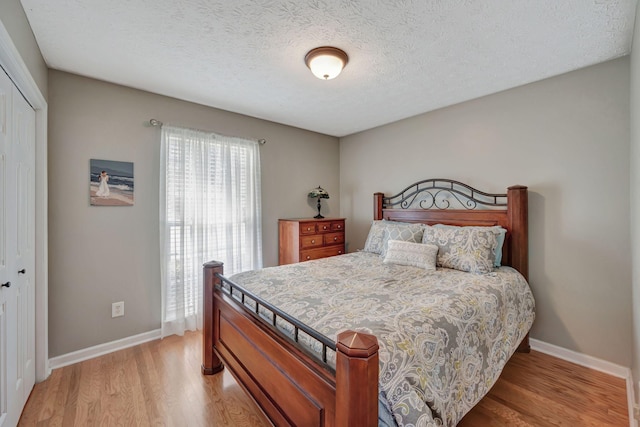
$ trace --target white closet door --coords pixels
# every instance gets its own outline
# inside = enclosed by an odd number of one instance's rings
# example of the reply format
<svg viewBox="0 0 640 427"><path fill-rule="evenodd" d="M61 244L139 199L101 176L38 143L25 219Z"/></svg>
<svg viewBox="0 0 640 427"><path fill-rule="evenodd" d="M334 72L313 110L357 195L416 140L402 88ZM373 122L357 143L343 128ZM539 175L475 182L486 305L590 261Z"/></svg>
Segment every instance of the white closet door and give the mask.
<svg viewBox="0 0 640 427"><path fill-rule="evenodd" d="M35 246L35 113L14 86L8 77L0 69L0 285L0 369L0 427L13 426L17 423L35 380L35 297L34 291Z"/></svg>
<svg viewBox="0 0 640 427"><path fill-rule="evenodd" d="M20 413L35 383L35 279L34 275L35 267L35 112L18 91L14 88L12 96L13 104L12 118L13 126L13 140L15 151L13 162L16 169L16 180L15 187L17 191L15 208L17 221L16 232L16 253L14 269L16 270L16 300L18 327L18 371L21 390L16 389L21 400Z"/></svg>
<svg viewBox="0 0 640 427"><path fill-rule="evenodd" d="M10 210L9 189L12 185L8 182L11 175L9 171L10 143L12 100L12 84L8 77L0 69L0 284L4 284L0 291L0 425L12 425L7 422L9 406L14 405L15 397L9 394L9 383L15 381L15 374L12 374L12 379L8 378L10 367L15 366L15 357L9 360L12 356L8 350L8 345L15 341L17 330L8 336L9 329L13 329L15 325L15 320L11 322L8 319L8 300L10 288L6 288L13 278L9 264L9 245L13 243L9 234L11 220L8 215L14 215Z"/></svg>

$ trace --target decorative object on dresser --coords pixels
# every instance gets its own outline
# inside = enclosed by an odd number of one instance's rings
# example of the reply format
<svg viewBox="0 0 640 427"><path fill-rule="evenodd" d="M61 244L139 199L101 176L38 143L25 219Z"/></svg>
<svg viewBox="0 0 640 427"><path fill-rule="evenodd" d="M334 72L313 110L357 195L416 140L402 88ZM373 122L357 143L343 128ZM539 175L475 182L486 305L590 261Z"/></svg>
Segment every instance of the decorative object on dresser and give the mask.
<svg viewBox="0 0 640 427"><path fill-rule="evenodd" d="M314 218L318 219L322 219L325 217L320 214L321 207L321 203L320 199L329 199L330 197L327 191L322 188L319 185L318 187L311 190L308 195L309 198L317 198L317 205L318 213Z"/></svg>
<svg viewBox="0 0 640 427"><path fill-rule="evenodd" d="M345 218L328 218L326 219L279 219L279 264L281 265L345 254Z"/></svg>

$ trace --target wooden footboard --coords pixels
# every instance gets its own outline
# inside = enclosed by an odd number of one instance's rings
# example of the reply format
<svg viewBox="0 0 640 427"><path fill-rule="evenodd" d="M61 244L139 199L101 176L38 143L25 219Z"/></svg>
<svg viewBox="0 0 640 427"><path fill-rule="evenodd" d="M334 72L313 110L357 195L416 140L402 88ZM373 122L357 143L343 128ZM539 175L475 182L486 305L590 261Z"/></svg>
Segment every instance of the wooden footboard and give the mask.
<svg viewBox="0 0 640 427"><path fill-rule="evenodd" d="M211 262L204 265L204 304L203 357L202 374L213 374L223 369L221 359L275 425L320 426L376 426L378 418L378 340L372 335L351 331L346 331L338 335L336 346L336 366L335 373L253 315L245 306L221 290L219 274L223 273L223 263Z"/></svg>

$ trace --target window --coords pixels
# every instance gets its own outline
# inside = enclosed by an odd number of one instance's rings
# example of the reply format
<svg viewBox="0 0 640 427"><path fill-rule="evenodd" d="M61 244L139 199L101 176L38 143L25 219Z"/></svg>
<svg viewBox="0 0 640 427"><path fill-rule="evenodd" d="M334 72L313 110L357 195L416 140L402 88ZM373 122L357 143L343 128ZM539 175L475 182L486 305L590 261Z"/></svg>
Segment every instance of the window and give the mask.
<svg viewBox="0 0 640 427"><path fill-rule="evenodd" d="M160 197L160 221L163 318L162 335L181 334L186 330L193 330L202 326L202 266L204 262L215 260L224 262L225 275L262 267L260 176L260 162L258 142L196 130L166 126L162 127Z"/></svg>

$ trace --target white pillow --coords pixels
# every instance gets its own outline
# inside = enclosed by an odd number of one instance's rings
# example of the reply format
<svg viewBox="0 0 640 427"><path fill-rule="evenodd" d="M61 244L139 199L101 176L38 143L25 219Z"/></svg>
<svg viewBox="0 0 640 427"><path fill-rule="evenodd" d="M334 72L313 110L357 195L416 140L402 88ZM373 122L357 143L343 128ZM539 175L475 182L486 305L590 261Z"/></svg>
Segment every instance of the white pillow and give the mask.
<svg viewBox="0 0 640 427"><path fill-rule="evenodd" d="M395 264L419 267L428 270L436 271L436 261L438 250L438 246L430 244L426 244L395 240L389 240L387 243L388 247L384 258L383 263L391 263Z"/></svg>

